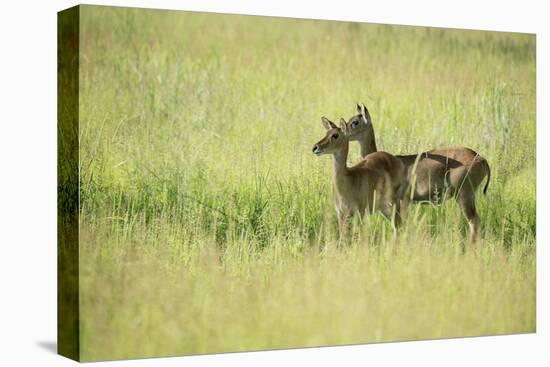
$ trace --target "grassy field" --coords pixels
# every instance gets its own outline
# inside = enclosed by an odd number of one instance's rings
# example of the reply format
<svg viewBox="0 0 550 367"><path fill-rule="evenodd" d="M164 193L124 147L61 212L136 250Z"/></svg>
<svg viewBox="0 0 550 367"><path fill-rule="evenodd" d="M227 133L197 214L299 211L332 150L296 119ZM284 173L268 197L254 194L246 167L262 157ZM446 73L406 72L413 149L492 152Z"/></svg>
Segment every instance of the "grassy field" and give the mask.
<svg viewBox="0 0 550 367"><path fill-rule="evenodd" d="M533 35L333 22L96 7L84 6L81 12L80 124L81 210L80 286L81 358L90 360L452 337L535 332L535 39ZM354 115L356 102L365 103L371 111L379 148L395 154L413 153L439 146L464 144L488 159L493 173L487 196L478 193L477 203L482 223L482 239L476 248L465 243L468 228L453 200L440 207L410 206L401 235L393 240L390 224L378 215L354 225L354 237L347 243L339 243L331 193L331 158L313 156L310 147L324 135L320 116L336 119ZM354 143L348 165L359 160L359 147Z"/></svg>

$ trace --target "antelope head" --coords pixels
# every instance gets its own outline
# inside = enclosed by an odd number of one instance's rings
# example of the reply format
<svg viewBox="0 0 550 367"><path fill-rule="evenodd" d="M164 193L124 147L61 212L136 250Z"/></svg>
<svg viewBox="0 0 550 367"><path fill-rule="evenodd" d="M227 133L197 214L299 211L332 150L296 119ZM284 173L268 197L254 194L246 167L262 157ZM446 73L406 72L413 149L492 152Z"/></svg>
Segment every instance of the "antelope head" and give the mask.
<svg viewBox="0 0 550 367"><path fill-rule="evenodd" d="M348 136L349 131L348 126L343 118L340 119L340 127L337 126L331 121L325 117L322 117L322 123L327 131L325 137L318 142L313 146L312 151L315 155L330 154L334 154L341 151L348 146L349 141Z"/></svg>
<svg viewBox="0 0 550 367"><path fill-rule="evenodd" d="M349 130L349 140L354 141L359 140L363 138L365 134L371 133L372 129L372 123L370 115L368 110L364 104L361 105L357 104L357 115L351 117L347 123Z"/></svg>

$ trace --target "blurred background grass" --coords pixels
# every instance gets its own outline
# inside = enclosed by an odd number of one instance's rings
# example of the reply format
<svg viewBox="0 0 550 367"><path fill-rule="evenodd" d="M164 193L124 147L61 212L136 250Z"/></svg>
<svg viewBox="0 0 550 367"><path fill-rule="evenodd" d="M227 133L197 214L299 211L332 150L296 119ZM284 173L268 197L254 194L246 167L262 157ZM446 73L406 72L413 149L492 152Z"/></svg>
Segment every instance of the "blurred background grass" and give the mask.
<svg viewBox="0 0 550 367"><path fill-rule="evenodd" d="M460 336L530 332L535 330L535 36L520 34L121 8L83 6L81 12L80 56L81 350L83 360L90 360ZM356 224L354 239L338 247L334 210L331 203L330 158L314 158L309 149L324 133L319 117L336 119L353 115L355 103L365 103L371 111L379 148L395 154L413 153L444 145L465 145L489 160L493 174L487 197L479 194L477 203L482 222L482 241L477 249L465 245L466 226L454 201L437 208L410 206L402 236L393 241L389 224L377 216ZM359 146L352 145L349 165L359 160Z"/></svg>

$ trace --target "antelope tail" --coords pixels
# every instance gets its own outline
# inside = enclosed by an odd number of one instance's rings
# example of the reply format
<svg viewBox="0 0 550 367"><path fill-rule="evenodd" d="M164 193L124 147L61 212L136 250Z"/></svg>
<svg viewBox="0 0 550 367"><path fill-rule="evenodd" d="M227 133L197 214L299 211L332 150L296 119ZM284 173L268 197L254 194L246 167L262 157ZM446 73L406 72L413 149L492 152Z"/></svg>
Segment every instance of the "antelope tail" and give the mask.
<svg viewBox="0 0 550 367"><path fill-rule="evenodd" d="M485 159L484 164L485 162L485 167L487 175L487 180L483 190L483 193L485 196L489 185L491 175L491 171L488 163Z"/></svg>

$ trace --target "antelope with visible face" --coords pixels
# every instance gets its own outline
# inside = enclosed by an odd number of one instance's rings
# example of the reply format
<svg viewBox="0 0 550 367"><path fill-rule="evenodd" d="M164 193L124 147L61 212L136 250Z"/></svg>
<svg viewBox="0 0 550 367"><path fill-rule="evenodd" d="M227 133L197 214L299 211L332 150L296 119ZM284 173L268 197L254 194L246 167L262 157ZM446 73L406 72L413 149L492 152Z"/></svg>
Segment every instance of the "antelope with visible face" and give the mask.
<svg viewBox="0 0 550 367"><path fill-rule="evenodd" d="M366 214L378 210L391 221L395 232L401 224L400 207L401 196L406 186L405 172L404 167L400 160L385 152L377 152L369 155L359 163L351 168L347 168L347 160L349 145L349 128L344 119L340 120L340 128L323 116L322 121L327 131L326 136L312 147L315 155L329 154L333 156L333 185L334 203L337 214L341 237L346 234L348 221L354 214L358 214L361 218Z"/></svg>
<svg viewBox="0 0 550 367"><path fill-rule="evenodd" d="M463 147L443 147L417 154L396 156L405 166L407 180L410 191L405 197L417 203L431 203L440 204L448 198L454 197L468 222L470 229L470 241L475 242L478 238L480 223L475 204L475 192L487 176L487 180L483 191L485 195L489 184L491 171L487 161L473 150ZM375 135L370 115L366 107L357 105L358 114L350 118L347 124L349 128L349 141L359 141L361 149L361 154L363 158L376 151Z"/></svg>

